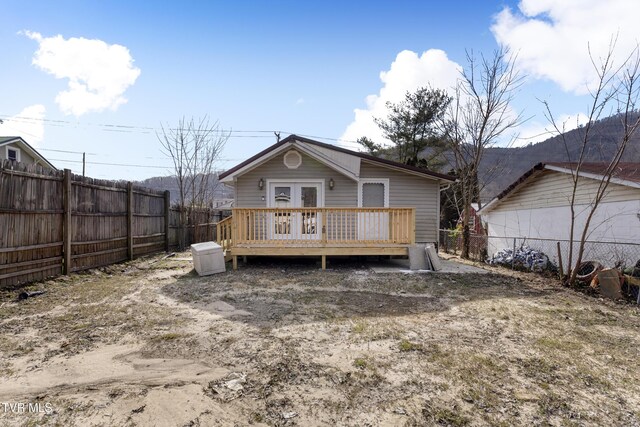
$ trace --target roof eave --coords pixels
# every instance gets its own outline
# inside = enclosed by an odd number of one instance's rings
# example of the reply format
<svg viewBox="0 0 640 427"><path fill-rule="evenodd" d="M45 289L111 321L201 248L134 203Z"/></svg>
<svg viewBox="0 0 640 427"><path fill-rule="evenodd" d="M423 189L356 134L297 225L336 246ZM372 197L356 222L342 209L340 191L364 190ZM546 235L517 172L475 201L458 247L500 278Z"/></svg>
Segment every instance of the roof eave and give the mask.
<svg viewBox="0 0 640 427"><path fill-rule="evenodd" d="M634 181L616 178L617 177L611 177L610 182L616 184L627 186L635 188L640 188L640 183ZM546 164L545 169L568 174L572 174L576 171L569 168ZM581 171L579 171L577 176L598 180L602 180L606 176L599 174Z"/></svg>

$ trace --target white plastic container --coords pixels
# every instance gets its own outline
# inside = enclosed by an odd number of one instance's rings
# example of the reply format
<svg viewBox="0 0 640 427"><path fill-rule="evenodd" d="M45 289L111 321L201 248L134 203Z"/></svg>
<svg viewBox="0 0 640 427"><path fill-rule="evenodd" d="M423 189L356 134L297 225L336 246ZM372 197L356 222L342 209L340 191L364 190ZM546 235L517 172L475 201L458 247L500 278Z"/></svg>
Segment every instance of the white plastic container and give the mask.
<svg viewBox="0 0 640 427"><path fill-rule="evenodd" d="M222 247L214 242L202 242L204 243L191 244L191 250L193 259L193 263L196 271L200 276L209 275L226 271L225 267L224 256Z"/></svg>

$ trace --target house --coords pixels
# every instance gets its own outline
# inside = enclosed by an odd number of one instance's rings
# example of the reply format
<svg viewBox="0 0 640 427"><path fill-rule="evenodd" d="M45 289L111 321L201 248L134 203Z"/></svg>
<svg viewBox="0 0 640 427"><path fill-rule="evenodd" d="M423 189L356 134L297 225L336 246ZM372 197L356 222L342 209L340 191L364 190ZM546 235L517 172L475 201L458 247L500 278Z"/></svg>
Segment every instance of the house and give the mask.
<svg viewBox="0 0 640 427"><path fill-rule="evenodd" d="M407 255L409 246L418 242L438 242L440 189L454 181L454 177L349 150L295 135L291 135L243 162L219 175L221 182L234 187L233 215L218 224L218 240L232 258L236 269L238 256L282 255L287 256L320 256L325 269L327 255Z"/></svg>
<svg viewBox="0 0 640 427"><path fill-rule="evenodd" d="M469 230L471 234L478 235L484 235L485 231L480 217L478 214L479 208L479 203L471 203L469 210L470 214L469 221ZM457 223L460 228L462 228L463 221L464 215L464 211L461 216L458 220Z"/></svg>
<svg viewBox="0 0 640 427"><path fill-rule="evenodd" d="M56 170L54 166L22 138L18 136L13 136L11 137L0 137L0 161L4 160L8 160L25 164L35 164Z"/></svg>
<svg viewBox="0 0 640 427"><path fill-rule="evenodd" d="M541 163L536 165L478 211L487 227L489 256L501 249L513 247L513 238L550 239L554 245L559 241L569 241L571 215L570 206L573 184L572 173L577 167L572 163ZM594 242L612 242L620 244L617 250L605 249L603 244L587 244L585 259L597 260L611 266L619 260L628 265L637 261L637 254L626 256L621 248L630 248L640 241L640 163L620 163L615 171L601 204L597 208L590 224L587 240ZM574 240L579 240L599 185L608 165L604 163L584 163L579 174L574 206L576 217ZM557 251L553 250L549 255L554 258ZM534 243L529 240L528 244L533 247Z"/></svg>

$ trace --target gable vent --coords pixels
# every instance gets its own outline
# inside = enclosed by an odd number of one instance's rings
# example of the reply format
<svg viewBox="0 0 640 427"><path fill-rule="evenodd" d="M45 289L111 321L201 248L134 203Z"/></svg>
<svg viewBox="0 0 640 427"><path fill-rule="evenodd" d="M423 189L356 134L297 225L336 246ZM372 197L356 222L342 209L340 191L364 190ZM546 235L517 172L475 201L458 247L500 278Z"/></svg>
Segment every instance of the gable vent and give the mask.
<svg viewBox="0 0 640 427"><path fill-rule="evenodd" d="M289 150L284 156L284 164L287 168L292 169L296 169L300 166L302 162L302 158L299 152L298 152L294 150Z"/></svg>

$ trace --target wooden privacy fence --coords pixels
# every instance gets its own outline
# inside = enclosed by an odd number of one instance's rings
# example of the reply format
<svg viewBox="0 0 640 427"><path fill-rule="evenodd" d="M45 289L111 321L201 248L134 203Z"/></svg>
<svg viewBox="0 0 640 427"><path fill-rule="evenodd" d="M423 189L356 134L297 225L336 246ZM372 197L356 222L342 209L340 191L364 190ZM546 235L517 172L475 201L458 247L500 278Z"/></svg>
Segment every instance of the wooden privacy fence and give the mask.
<svg viewBox="0 0 640 427"><path fill-rule="evenodd" d="M37 166L0 160L0 288L5 288L58 275L116 263L140 256L168 250L177 246L180 231L178 210L170 208L170 191L156 191L135 186L131 182L98 180L72 174L70 170L54 171ZM209 210L191 210L187 216L190 221L185 229L184 245L206 240L215 240L215 221L219 216Z"/></svg>
<svg viewBox="0 0 640 427"><path fill-rule="evenodd" d="M230 216L231 210L224 210L204 208L184 208L186 223L185 227L181 229L180 225L180 215L182 211L180 207L175 206L170 208L169 225L169 239L171 248L178 247L180 242L180 233L184 234L183 241L185 246L194 243L208 241L215 241L217 238L217 223Z"/></svg>

